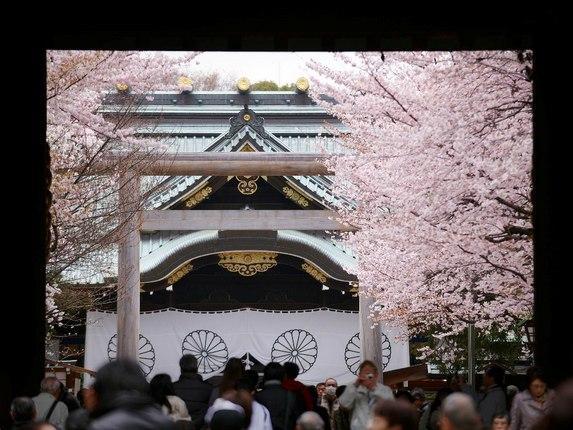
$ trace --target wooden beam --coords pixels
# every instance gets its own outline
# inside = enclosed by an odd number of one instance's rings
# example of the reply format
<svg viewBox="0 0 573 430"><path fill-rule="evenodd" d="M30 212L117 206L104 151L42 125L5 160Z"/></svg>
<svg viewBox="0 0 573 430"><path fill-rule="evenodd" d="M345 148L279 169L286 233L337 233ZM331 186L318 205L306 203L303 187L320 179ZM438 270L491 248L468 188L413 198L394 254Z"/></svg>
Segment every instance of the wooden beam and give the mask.
<svg viewBox="0 0 573 430"><path fill-rule="evenodd" d="M427 378L428 376L427 364L425 363L404 368L396 369L389 371L383 372L383 379L385 385L390 385L397 384L402 382L409 381L422 380Z"/></svg>
<svg viewBox="0 0 573 430"><path fill-rule="evenodd" d="M86 373L93 377L95 377L97 372L86 368L59 361L46 358L45 360L47 364L48 364L53 367L57 366L61 367L68 368L79 373Z"/></svg>
<svg viewBox="0 0 573 430"><path fill-rule="evenodd" d="M335 173L328 170L321 161L328 159L327 155L315 153L278 153L223 152L219 153L189 153L167 154L155 157L148 157L133 167L140 175L193 176L209 175L214 176L281 176L304 175L331 175ZM118 156L108 156L90 168L90 174L105 174L122 159Z"/></svg>
<svg viewBox="0 0 573 430"><path fill-rule="evenodd" d="M355 231L354 227L337 222L335 212L327 210L150 210L142 212L142 223L140 229L144 231L175 230L324 230Z"/></svg>
<svg viewBox="0 0 573 430"><path fill-rule="evenodd" d="M132 172L120 177L119 185L119 205L121 212L122 232L119 242L118 265L117 321L117 357L126 358L137 361L138 357L139 339L140 296L140 275L139 268L140 246L140 235L138 229L138 209L140 201L140 177Z"/></svg>

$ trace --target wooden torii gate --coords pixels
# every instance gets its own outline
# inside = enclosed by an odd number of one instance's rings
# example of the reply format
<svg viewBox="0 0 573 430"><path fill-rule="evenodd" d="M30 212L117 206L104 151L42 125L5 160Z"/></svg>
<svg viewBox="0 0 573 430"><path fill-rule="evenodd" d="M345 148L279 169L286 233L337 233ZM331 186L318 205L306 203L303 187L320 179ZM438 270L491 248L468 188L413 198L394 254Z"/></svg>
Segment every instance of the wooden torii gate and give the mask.
<svg viewBox="0 0 573 430"><path fill-rule="evenodd" d="M249 211L229 210L190 211L182 210L157 210L139 211L141 175L161 175L194 176L199 175L230 176L332 175L320 161L326 157L322 154L304 153L261 153L229 152L224 153L190 153L165 156L139 169L122 174L119 183L119 203L125 229L119 240L118 271L117 319L118 356L137 360L139 336L140 304L140 273L139 268L141 231L176 230L278 230L282 229L299 230L327 230L350 231L356 228L336 221L334 212L325 210L296 210L292 211L268 210L253 210ZM368 317L368 307L372 300L359 296L360 319L360 333L362 357L375 361L382 370L381 336L378 329L372 329ZM108 167L104 158L102 167ZM117 163L117 157L109 160Z"/></svg>

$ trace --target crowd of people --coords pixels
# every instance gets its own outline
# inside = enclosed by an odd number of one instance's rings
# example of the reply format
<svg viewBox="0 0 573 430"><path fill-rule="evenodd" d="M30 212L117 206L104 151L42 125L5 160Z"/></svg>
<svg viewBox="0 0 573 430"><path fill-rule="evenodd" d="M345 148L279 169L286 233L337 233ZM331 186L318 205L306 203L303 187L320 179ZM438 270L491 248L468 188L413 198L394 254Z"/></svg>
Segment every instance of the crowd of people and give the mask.
<svg viewBox="0 0 573 430"><path fill-rule="evenodd" d="M79 391L76 398L54 377L46 377L41 381L39 394L33 398L19 397L13 400L11 407L13 429L30 430L112 430L116 429L240 430L515 430L573 429L573 380L565 384L556 392L548 388L543 372L536 368L528 369L527 388L521 392L514 386L504 387L504 370L495 364L485 369L482 389L477 393L460 377L453 378L449 386L438 391L432 401L426 398L426 393L421 388L393 390L380 382L380 374L374 362L367 360L360 364L356 380L340 387L333 377L315 385L306 385L297 380L299 369L297 364L271 362L265 366L262 381L255 370L246 370L239 358L229 359L221 377L211 383L205 382L198 372L197 359L192 355L184 355L180 360L180 378L174 382L168 374L157 374L148 382L137 363L124 360L113 361L100 368L92 385Z"/></svg>

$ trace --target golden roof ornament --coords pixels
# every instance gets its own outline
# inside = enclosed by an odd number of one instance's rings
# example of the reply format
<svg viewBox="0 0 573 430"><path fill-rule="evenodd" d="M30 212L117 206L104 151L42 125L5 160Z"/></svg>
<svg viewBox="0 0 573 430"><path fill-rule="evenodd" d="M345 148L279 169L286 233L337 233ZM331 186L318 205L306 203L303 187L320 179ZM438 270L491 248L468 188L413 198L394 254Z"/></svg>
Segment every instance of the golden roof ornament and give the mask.
<svg viewBox="0 0 573 430"><path fill-rule="evenodd" d="M129 91L129 86L127 83L123 82L117 82L115 86L118 92L123 93L125 93Z"/></svg>
<svg viewBox="0 0 573 430"><path fill-rule="evenodd" d="M301 78L298 78L295 85L298 92L302 93L306 93L308 91L309 87L309 83L308 79L304 77L299 77Z"/></svg>
<svg viewBox="0 0 573 430"><path fill-rule="evenodd" d="M319 282L323 284L326 284L327 280L326 274L313 264L306 260L302 263L301 268Z"/></svg>
<svg viewBox="0 0 573 430"><path fill-rule="evenodd" d="M235 272L242 276L249 277L261 272L265 272L269 269L277 265L276 258L279 254L271 252L227 252L218 254L220 259L218 265L231 272Z"/></svg>
<svg viewBox="0 0 573 430"><path fill-rule="evenodd" d="M237 90L241 93L245 93L249 92L251 85L249 79L245 77L241 77L237 82Z"/></svg>
<svg viewBox="0 0 573 430"><path fill-rule="evenodd" d="M177 79L178 88L179 88L181 92L191 92L193 89L193 82L191 78L187 76L182 76Z"/></svg>

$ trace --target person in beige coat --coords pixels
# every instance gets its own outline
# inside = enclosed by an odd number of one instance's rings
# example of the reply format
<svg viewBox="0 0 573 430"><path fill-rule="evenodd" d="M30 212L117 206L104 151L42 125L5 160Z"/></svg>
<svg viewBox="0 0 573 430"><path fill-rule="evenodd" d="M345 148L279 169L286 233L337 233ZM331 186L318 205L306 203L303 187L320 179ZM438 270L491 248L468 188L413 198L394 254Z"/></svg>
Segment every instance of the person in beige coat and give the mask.
<svg viewBox="0 0 573 430"><path fill-rule="evenodd" d="M358 377L353 384L348 384L346 388L338 400L341 407L351 411L351 430L366 430L368 422L373 405L380 399L389 399L393 400L394 396L391 389L379 382L379 374L377 366L371 360L366 360L360 364L358 371Z"/></svg>

